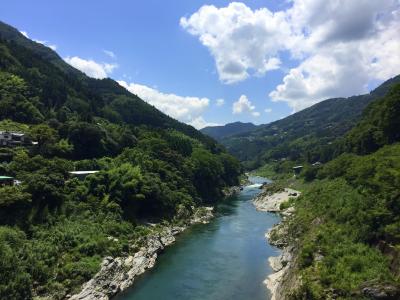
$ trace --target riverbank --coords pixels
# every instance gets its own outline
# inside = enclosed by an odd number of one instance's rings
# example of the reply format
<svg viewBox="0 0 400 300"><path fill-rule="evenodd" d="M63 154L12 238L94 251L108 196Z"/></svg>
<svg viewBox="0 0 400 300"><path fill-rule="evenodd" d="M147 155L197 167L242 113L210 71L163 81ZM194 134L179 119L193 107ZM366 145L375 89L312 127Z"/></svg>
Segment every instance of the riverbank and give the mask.
<svg viewBox="0 0 400 300"><path fill-rule="evenodd" d="M267 228L272 228L281 218L276 214L269 214L256 210L252 202L257 195L262 191L259 187L268 179L250 176L249 183L236 195L218 203L214 211L215 216L210 223L203 226L193 226L180 235L177 241L160 256L154 268L146 272L136 280L132 288L118 295L114 300L181 300L196 299L219 300L240 300L244 299L265 300L269 289L262 283L272 272L271 268L266 268L265 263L269 257L278 255L280 251L275 247L265 243L264 235Z"/></svg>
<svg viewBox="0 0 400 300"><path fill-rule="evenodd" d="M66 296L70 300L108 300L123 291L132 286L136 278L147 270L152 268L155 264L159 253L163 251L168 246L172 244L176 241L176 236L184 231L191 225L200 223L203 224L208 223L214 216L213 211L213 207L201 207L196 209L188 221L183 225L178 226L172 225L160 226L155 226L150 234L140 240L135 242L132 248L138 249L133 255L129 255L125 257L105 257L102 262L100 271L90 280L83 285L79 293L72 296Z"/></svg>
<svg viewBox="0 0 400 300"><path fill-rule="evenodd" d="M301 194L300 192L289 188L285 188L277 191L269 190L268 185L264 187L264 191L254 199L253 203L257 210L268 212L278 213L282 216L282 220L266 233L266 239L270 244L279 248L282 250L280 255L275 257L270 257L268 261L274 273L268 276L264 282L271 293L271 300L276 300L284 298L283 287L283 283L289 279L289 272L294 265L293 256L294 246L290 244L287 238L287 219L293 214L294 209L290 202L295 199Z"/></svg>

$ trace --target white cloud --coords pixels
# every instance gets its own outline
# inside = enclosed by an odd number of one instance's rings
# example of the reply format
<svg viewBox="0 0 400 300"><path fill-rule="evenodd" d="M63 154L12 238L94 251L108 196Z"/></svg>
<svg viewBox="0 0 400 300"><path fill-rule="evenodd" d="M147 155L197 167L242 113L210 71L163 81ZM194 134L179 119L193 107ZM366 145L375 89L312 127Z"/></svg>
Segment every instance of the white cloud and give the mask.
<svg viewBox="0 0 400 300"><path fill-rule="evenodd" d="M27 38L29 38L29 36L26 31L21 31L19 32Z"/></svg>
<svg viewBox="0 0 400 300"><path fill-rule="evenodd" d="M87 75L94 78L101 79L108 77L118 65L114 64L104 63L100 63L96 62L93 60L86 60L76 56L72 57L68 57L64 58L65 61L74 67L83 72Z"/></svg>
<svg viewBox="0 0 400 300"><path fill-rule="evenodd" d="M266 113L271 113L272 111L272 109L271 108L267 108L263 111Z"/></svg>
<svg viewBox="0 0 400 300"><path fill-rule="evenodd" d="M217 99L216 102L216 106L220 107L224 105L225 101L224 99Z"/></svg>
<svg viewBox="0 0 400 300"><path fill-rule="evenodd" d="M33 40L36 42L44 45L48 47L54 51L57 49L57 45L51 44L50 45L48 41L37 40Z"/></svg>
<svg viewBox="0 0 400 300"><path fill-rule="evenodd" d="M261 114L254 109L256 109L255 107L247 97L246 95L241 95L239 99L235 102L234 102L232 107L233 111L233 114L237 114L248 113L255 117L261 116L259 115Z"/></svg>
<svg viewBox="0 0 400 300"><path fill-rule="evenodd" d="M51 44L47 41L33 39L33 41L34 41L38 43L42 44L50 48L54 51L57 49L57 46L53 44ZM19 32L27 38L30 38L27 32L25 31L21 31Z"/></svg>
<svg viewBox="0 0 400 300"><path fill-rule="evenodd" d="M269 94L273 101L284 101L295 111L302 109L326 98L352 95L366 92L369 83L378 80L385 80L399 73L400 67L400 0L382 0L378 1L364 0L355 1L341 0L332 1L316 0L290 0L290 8L272 13L266 8L253 10L243 3L231 3L225 7L220 8L210 5L205 5L189 17L181 18L180 24L188 32L198 37L201 43L208 48L215 61L220 80L226 83L238 82L252 75L262 76L270 70L279 68L282 64L280 58L283 53L289 53L297 65L288 70L281 83Z"/></svg>
<svg viewBox="0 0 400 300"><path fill-rule="evenodd" d="M293 6L287 13L290 21L295 29L294 34L301 32L307 32L301 38L295 48L291 49L293 55L303 58L297 67L291 69L280 84L269 95L273 101L285 101L295 111L305 108L322 100L333 97L348 96L367 92L368 83L373 80L385 80L399 73L400 67L400 13L399 2L393 0L373 1L363 0L357 1L349 1L341 0L327 3L320 0L295 0Z"/></svg>
<svg viewBox="0 0 400 300"><path fill-rule="evenodd" d="M170 116L181 121L192 125L198 128L200 128L212 123L207 123L202 117L202 115L209 106L210 102L208 98L181 96L174 94L161 92L154 88L134 83L128 83L124 81L118 81L119 84L131 92Z"/></svg>
<svg viewBox="0 0 400 300"><path fill-rule="evenodd" d="M218 123L206 122L202 116L196 118L190 122L188 124L196 128L197 129L201 129L208 126L217 126L222 125Z"/></svg>
<svg viewBox="0 0 400 300"><path fill-rule="evenodd" d="M115 53L109 50L103 50L103 53L110 57L110 58L115 59L116 57Z"/></svg>
<svg viewBox="0 0 400 300"><path fill-rule="evenodd" d="M233 83L241 81L247 78L253 73L256 75L262 75L271 70L279 68L280 61L277 56L278 52L287 42L290 35L290 29L288 25L285 21L285 15L282 13L273 13L266 8L264 8L253 11L243 3L232 2L227 7L219 8L212 5L205 5L188 18L184 17L180 19L180 25L191 34L199 37L200 42L209 49L216 62L216 67L221 81L225 83Z"/></svg>

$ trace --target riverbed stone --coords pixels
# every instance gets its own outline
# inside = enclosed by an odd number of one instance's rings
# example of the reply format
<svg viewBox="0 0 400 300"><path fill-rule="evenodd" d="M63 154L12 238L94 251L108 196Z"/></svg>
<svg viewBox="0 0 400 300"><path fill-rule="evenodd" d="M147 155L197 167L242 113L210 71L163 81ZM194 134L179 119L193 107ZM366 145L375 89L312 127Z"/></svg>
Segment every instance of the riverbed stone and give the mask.
<svg viewBox="0 0 400 300"><path fill-rule="evenodd" d="M176 241L175 236L185 230L187 226L165 226L162 230L156 231L148 236L143 240L140 249L132 255L114 258L109 256L103 259L100 270L94 277L83 285L81 290L78 294L68 297L69 300L109 300L118 293L125 290L131 286L137 277L155 265L158 254L164 250L166 246L170 245ZM213 216L213 207L205 207L197 210L188 224L202 223L207 223Z"/></svg>
<svg viewBox="0 0 400 300"><path fill-rule="evenodd" d="M282 212L281 208L281 204L285 203L291 198L297 198L300 194L300 192L286 187L283 191L271 194L268 190L261 193L256 198L253 202L257 210L269 212Z"/></svg>

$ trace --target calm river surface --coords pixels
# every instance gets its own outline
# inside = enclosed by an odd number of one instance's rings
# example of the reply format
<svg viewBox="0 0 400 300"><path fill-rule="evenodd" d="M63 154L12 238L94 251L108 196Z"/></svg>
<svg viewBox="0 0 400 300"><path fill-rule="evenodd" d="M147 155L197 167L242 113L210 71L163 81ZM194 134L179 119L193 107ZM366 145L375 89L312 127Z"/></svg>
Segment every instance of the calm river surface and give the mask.
<svg viewBox="0 0 400 300"><path fill-rule="evenodd" d="M278 255L279 251L267 243L264 235L266 231L279 221L279 217L274 214L256 211L251 201L260 191L256 185L251 185L246 187L236 196L229 198L218 206L216 212L216 217L211 223L204 225L195 225L180 235L176 243L166 249L164 253L160 255L154 268L148 271L135 282L133 287L115 299L123 300L196 300L269 299L269 293L263 282L272 271L268 263L268 257ZM253 184L264 182L266 180L259 177L249 177Z"/></svg>

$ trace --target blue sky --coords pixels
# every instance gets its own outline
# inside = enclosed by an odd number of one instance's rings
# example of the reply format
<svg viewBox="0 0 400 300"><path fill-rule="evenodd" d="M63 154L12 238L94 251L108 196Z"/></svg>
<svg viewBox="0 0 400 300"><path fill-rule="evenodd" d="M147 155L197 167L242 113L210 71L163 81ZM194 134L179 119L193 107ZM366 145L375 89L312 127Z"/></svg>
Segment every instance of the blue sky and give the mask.
<svg viewBox="0 0 400 300"><path fill-rule="evenodd" d="M30 38L56 46L57 53L73 65L98 77L108 76L122 82L129 89L167 113L185 122L201 127L207 124L223 124L234 121L249 121L257 124L270 122L311 105L325 98L363 93L380 82L395 75L400 69L398 28L399 30L399 2L395 0L381 0L378 6L362 0L357 5L326 5L321 9L322 0L305 0L283 1L253 0L235 4L228 1L171 0L121 1L28 1L2 1L0 19L26 33ZM365 13L354 16L364 4ZM380 48L369 47L370 43L380 43ZM354 72L365 74L353 76ZM354 52L358 58L354 61Z"/></svg>

